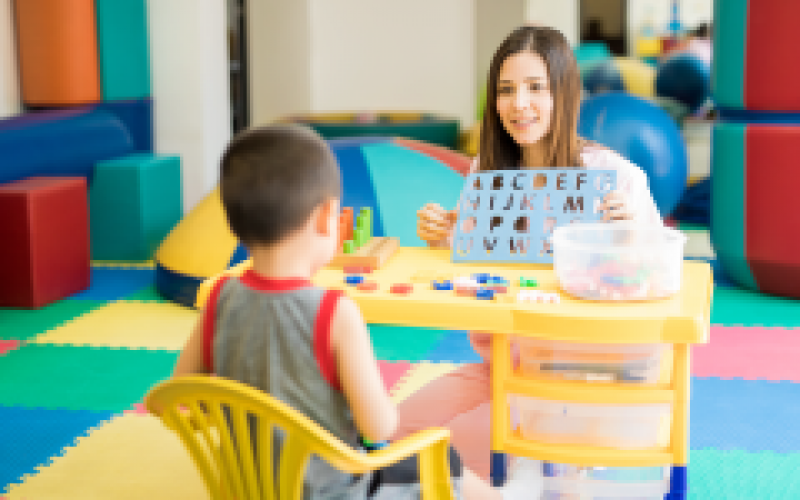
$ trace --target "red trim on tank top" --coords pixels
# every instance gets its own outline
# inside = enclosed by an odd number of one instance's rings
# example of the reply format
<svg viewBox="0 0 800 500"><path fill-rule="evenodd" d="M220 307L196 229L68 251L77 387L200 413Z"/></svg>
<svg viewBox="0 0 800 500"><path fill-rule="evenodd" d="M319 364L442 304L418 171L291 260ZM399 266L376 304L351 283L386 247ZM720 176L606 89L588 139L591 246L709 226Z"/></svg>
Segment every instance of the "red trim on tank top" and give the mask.
<svg viewBox="0 0 800 500"><path fill-rule="evenodd" d="M342 290L328 289L325 292L321 300L314 326L313 337L313 344L314 353L318 366L323 377L333 389L340 391L342 390L336 363L331 347L330 332L331 334L331 324L336 305L338 300L343 294Z"/></svg>
<svg viewBox="0 0 800 500"><path fill-rule="evenodd" d="M206 369L209 373L213 373L213 340L215 332L215 325L217 304L222 287L226 283L229 278L228 276L223 276L215 283L210 292L206 307L203 314L203 323L202 327L203 335L203 363Z"/></svg>
<svg viewBox="0 0 800 500"><path fill-rule="evenodd" d="M309 279L301 278L269 278L259 274L251 269L244 272L240 279L243 284L249 288L259 291L270 292L280 292L291 291L299 289L306 288L313 286Z"/></svg>

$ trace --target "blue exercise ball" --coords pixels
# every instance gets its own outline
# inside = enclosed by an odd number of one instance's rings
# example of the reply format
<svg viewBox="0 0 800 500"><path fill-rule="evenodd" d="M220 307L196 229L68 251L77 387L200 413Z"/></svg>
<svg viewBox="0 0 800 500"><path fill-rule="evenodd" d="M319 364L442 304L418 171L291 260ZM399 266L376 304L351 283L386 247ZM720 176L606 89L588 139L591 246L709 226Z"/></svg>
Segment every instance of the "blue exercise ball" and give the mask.
<svg viewBox="0 0 800 500"><path fill-rule="evenodd" d="M669 215L676 207L686 188L688 172L688 165L686 147L679 128L669 115L656 105L644 99L624 93L603 93L586 99L581 106L578 133L585 138L595 141L617 152L641 168L648 176L650 189L662 217Z"/></svg>
<svg viewBox="0 0 800 500"><path fill-rule="evenodd" d="M655 86L657 95L674 99L686 105L693 112L702 106L709 97L710 89L711 69L710 62L692 53L684 52L675 55L666 60L657 70Z"/></svg>

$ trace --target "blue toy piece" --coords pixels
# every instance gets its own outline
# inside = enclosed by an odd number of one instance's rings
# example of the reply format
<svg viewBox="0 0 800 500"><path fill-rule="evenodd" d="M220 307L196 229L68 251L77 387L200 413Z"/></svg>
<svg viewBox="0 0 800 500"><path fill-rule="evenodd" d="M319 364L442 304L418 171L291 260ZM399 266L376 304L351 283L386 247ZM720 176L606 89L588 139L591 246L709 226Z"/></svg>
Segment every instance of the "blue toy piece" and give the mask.
<svg viewBox="0 0 800 500"><path fill-rule="evenodd" d="M685 143L676 123L660 108L641 98L621 93L607 93L591 97L582 103L578 131L581 136L604 145L620 154L642 169L648 176L650 189L662 217L668 216L675 209L686 188L688 172L688 163Z"/></svg>
<svg viewBox="0 0 800 500"><path fill-rule="evenodd" d="M692 112L701 107L706 101L710 95L711 68L709 63L691 53L678 53L666 60L658 69L655 82L656 94L660 96L671 98L686 105Z"/></svg>
<svg viewBox="0 0 800 500"><path fill-rule="evenodd" d="M349 275L347 276L346 276L345 280L348 285L356 285L360 284L364 281L364 277L359 275Z"/></svg>
<svg viewBox="0 0 800 500"><path fill-rule="evenodd" d="M460 202L459 219L455 228L452 262L552 263L551 235L555 227L578 221L597 221L603 217L597 208L604 195L616 186L616 171L565 168L561 169L535 169L500 171L472 174L467 180ZM492 278L488 272L472 275L479 284L488 284Z"/></svg>
<svg viewBox="0 0 800 500"><path fill-rule="evenodd" d="M79 110L36 112L0 121L0 156L2 163L0 170L0 184L34 176L78 176L90 179L96 162L127 155L135 149L131 137L123 122L112 114L102 110L83 109Z"/></svg>
<svg viewBox="0 0 800 500"><path fill-rule="evenodd" d="M495 292L491 289L479 289L476 293L476 298L480 300L493 300Z"/></svg>
<svg viewBox="0 0 800 500"><path fill-rule="evenodd" d="M453 290L453 283L449 280L445 280L440 282L438 281L432 281L432 288L437 291L448 291Z"/></svg>
<svg viewBox="0 0 800 500"><path fill-rule="evenodd" d="M141 99L137 99L117 101L108 101L93 105L93 109L109 112L115 116L121 121L128 131L131 137L135 151L140 152L153 152L154 138L153 109L153 102L152 98L145 98Z"/></svg>

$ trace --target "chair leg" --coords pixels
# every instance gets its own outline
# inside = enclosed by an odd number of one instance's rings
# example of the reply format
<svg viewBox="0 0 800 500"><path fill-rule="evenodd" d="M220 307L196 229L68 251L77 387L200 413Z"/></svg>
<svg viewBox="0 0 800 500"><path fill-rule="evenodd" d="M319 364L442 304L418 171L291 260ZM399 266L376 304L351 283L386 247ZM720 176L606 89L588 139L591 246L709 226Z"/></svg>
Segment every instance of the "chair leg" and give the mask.
<svg viewBox="0 0 800 500"><path fill-rule="evenodd" d="M667 500L686 500L688 492L688 473L687 466L673 466L670 481L670 491L665 498Z"/></svg>

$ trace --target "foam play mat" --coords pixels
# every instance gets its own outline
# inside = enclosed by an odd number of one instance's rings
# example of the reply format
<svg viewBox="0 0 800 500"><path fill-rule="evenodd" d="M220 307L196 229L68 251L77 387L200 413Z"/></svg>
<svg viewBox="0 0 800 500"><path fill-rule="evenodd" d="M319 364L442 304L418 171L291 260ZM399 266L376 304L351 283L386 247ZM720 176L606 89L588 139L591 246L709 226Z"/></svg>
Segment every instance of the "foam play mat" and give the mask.
<svg viewBox="0 0 800 500"><path fill-rule="evenodd" d="M141 398L151 386L169 375L198 312L163 300L154 290L155 273L152 264L94 263L90 289L39 310L0 309L0 497L5 500L38 499L207 499L203 483L177 438L141 408ZM695 499L800 499L800 483L794 479L800 462L800 435L796 424L800 409L800 312L797 302L736 288L722 275L707 244L707 232L698 227L683 228L694 241L687 250L687 258L710 262L716 271L710 344L693 347L690 430L689 497ZM480 362L464 331L449 331L381 325L369 325L385 384L397 401L407 397L428 383L466 363Z"/></svg>

